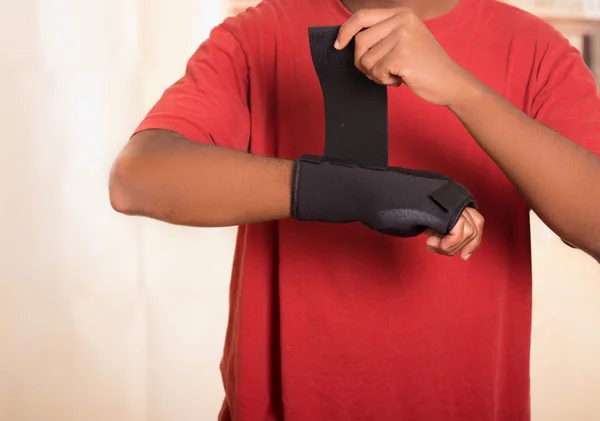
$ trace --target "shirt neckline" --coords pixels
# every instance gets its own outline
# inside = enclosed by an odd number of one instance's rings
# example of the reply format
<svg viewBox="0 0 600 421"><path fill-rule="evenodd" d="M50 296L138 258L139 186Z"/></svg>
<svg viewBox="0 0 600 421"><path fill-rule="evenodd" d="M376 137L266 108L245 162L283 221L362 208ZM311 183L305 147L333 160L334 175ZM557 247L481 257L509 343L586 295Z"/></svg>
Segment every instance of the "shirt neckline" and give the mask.
<svg viewBox="0 0 600 421"><path fill-rule="evenodd" d="M476 7L479 0L461 0L458 4L448 12L438 17L423 21L430 31L435 34L445 32L459 25L468 21L475 13ZM325 7L336 16L337 19L344 21L351 17L352 13L345 7L341 0L321 0Z"/></svg>

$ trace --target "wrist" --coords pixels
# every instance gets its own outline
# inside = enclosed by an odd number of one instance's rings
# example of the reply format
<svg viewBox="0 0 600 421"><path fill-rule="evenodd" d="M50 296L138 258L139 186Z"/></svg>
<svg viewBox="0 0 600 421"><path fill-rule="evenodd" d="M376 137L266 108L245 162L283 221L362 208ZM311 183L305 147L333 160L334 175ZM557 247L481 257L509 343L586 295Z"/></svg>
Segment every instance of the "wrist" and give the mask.
<svg viewBox="0 0 600 421"><path fill-rule="evenodd" d="M461 112L470 108L477 107L486 94L487 89L485 85L463 68L459 68L456 80L453 84L455 88L454 93L445 106L455 114L459 114Z"/></svg>
<svg viewBox="0 0 600 421"><path fill-rule="evenodd" d="M296 160L292 184L292 197L291 214L294 219L319 222L354 222L360 220L364 186L358 181L361 177L356 177L356 171L360 171L361 169L328 160L321 157L305 155Z"/></svg>

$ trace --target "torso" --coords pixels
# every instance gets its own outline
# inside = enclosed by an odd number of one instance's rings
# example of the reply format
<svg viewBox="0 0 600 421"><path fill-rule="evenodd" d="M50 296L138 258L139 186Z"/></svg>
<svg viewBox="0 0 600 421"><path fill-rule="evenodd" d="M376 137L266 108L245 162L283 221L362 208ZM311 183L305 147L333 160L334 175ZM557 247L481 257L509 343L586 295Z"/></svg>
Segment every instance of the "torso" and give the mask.
<svg viewBox="0 0 600 421"><path fill-rule="evenodd" d="M469 262L428 254L422 238L400 239L376 233L359 224L331 225L288 220L241 227L232 282L232 311L223 367L228 399L221 418L240 420L459 420L466 419L512 421L529 420L529 354L531 315L531 273L528 207L511 183L477 145L457 118L445 108L432 106L415 97L406 86L388 89L390 165L437 171L456 179L472 191L486 220L483 246ZM247 32L259 17L269 20L258 36L248 39L252 125L251 152L294 159L305 153L322 154L324 145L324 112L320 87L311 63L307 33L308 26L339 25L348 17L336 0L281 1L270 0L234 23ZM528 19L509 7L486 0L462 0L472 10L446 30L441 18L431 23L432 32L453 59L527 113L533 57L526 55L536 47L516 40L521 27L509 19ZM496 20L484 19L493 11Z"/></svg>

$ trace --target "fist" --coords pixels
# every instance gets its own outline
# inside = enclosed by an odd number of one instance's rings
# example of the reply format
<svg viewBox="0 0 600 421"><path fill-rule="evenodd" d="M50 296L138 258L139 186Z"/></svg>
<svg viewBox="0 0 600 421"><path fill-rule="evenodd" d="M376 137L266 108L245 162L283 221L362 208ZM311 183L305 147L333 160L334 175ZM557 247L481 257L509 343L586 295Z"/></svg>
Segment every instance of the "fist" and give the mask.
<svg viewBox="0 0 600 421"><path fill-rule="evenodd" d="M484 219L478 211L472 208L466 208L457 223L447 236L441 236L430 230L424 232L427 237L426 243L427 249L431 252L448 256L452 256L460 253L461 258L466 261L479 248L482 238L484 223Z"/></svg>
<svg viewBox="0 0 600 421"><path fill-rule="evenodd" d="M397 86L404 83L419 97L435 105L450 106L452 101L464 91L467 84L475 83L474 78L448 56L425 25L412 10L403 7L388 9L361 9L341 26L334 46L337 50L345 48L351 40L355 38L355 66L372 80L382 85Z"/></svg>

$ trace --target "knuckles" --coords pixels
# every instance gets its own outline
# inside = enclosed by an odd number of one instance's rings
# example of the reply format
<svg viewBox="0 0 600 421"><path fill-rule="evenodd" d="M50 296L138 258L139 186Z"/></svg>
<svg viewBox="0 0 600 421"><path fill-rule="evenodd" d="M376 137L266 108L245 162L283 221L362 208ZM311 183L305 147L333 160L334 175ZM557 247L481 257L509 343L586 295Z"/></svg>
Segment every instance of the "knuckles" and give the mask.
<svg viewBox="0 0 600 421"><path fill-rule="evenodd" d="M400 42L406 39L409 34L408 28L407 28L403 26L396 28L391 34L391 36L398 42Z"/></svg>
<svg viewBox="0 0 600 421"><path fill-rule="evenodd" d="M360 47L364 44L365 36L365 31L361 31L354 37L355 43L355 45Z"/></svg>
<svg viewBox="0 0 600 421"><path fill-rule="evenodd" d="M394 18L399 25L405 26L409 26L413 24L419 20L416 14L411 9L407 8L401 8L398 12L394 17Z"/></svg>
<svg viewBox="0 0 600 421"><path fill-rule="evenodd" d="M374 81L381 84L385 84L388 72L383 69L382 66L376 66L371 70L370 74Z"/></svg>
<svg viewBox="0 0 600 421"><path fill-rule="evenodd" d="M364 23L365 19L369 18L368 17L369 9L361 9L356 12L355 12L353 16L355 21L356 20L359 23Z"/></svg>
<svg viewBox="0 0 600 421"><path fill-rule="evenodd" d="M475 236L477 232L475 228L470 224L466 224L464 233L464 237L469 238L471 238Z"/></svg>
<svg viewBox="0 0 600 421"><path fill-rule="evenodd" d="M363 55L360 59L357 67L361 67L366 70L371 71L376 64L376 61L370 56Z"/></svg>
<svg viewBox="0 0 600 421"><path fill-rule="evenodd" d="M483 216L479 215L477 219L476 220L476 224L480 231L481 230L482 230L485 224L485 218L484 220Z"/></svg>

